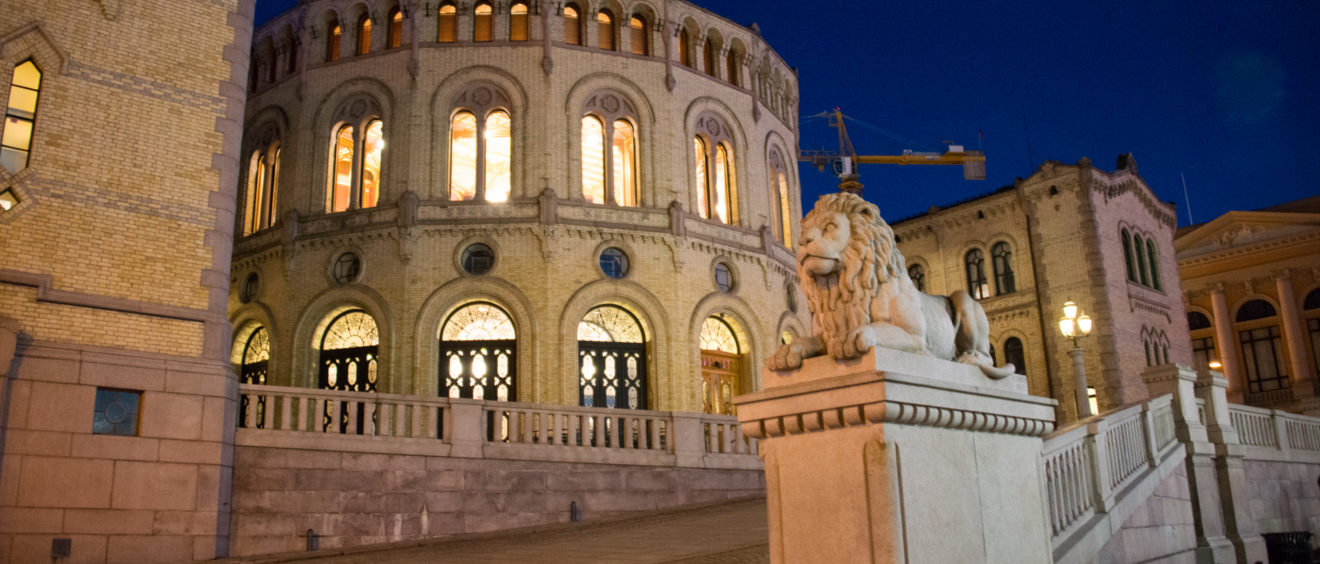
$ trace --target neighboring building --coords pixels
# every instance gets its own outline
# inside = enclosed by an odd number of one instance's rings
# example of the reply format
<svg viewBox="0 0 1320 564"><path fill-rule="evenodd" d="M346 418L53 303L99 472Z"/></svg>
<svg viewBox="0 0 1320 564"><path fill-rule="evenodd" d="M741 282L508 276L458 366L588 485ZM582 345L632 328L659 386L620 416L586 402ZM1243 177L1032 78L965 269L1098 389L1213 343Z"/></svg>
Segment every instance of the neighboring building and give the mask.
<svg viewBox="0 0 1320 564"><path fill-rule="evenodd" d="M237 387L228 359L231 328L225 316L248 50L253 1L161 2L6 0L0 14L0 107L6 108L0 157L0 411L0 562L142 562L205 559L226 555Z"/></svg>
<svg viewBox="0 0 1320 564"><path fill-rule="evenodd" d="M1186 304L1192 349L1198 366L1220 369L1229 380L1228 394L1234 402L1312 413L1320 411L1316 376L1320 361L1320 196L1253 211L1231 211L1211 221L1179 229L1175 244Z"/></svg>
<svg viewBox="0 0 1320 564"><path fill-rule="evenodd" d="M928 293L946 294L962 288L980 301L990 320L992 349L999 363L1012 362L1027 378L1031 393L1058 399L1061 422L1076 419L1075 376L1068 353L1073 344L1059 332L1063 303L1073 300L1095 323L1091 334L1078 342L1085 353L1086 376L1100 410L1113 408L1148 397L1140 375L1147 367L1172 362L1187 364L1191 361L1173 250L1174 205L1159 200L1140 176L1131 155L1121 155L1114 173L1096 169L1086 157L1073 166L1047 160L1034 174L990 194L892 223L912 279Z"/></svg>

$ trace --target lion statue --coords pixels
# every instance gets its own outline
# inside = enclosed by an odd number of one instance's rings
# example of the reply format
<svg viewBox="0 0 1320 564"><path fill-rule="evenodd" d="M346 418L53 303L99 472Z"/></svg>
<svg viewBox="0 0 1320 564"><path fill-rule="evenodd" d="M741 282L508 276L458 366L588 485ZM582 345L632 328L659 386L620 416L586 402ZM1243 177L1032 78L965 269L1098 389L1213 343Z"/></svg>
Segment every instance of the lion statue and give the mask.
<svg viewBox="0 0 1320 564"><path fill-rule="evenodd" d="M805 358L827 354L836 359L853 359L861 356L876 346L938 357L979 367L985 375L998 380L1015 372L1011 364L996 368L989 354L989 323L983 309L965 290L958 290L949 297L929 295L918 290L908 275L904 258L895 244L893 232L874 205L854 194L844 192L822 195L813 210L803 219L801 240L797 251L798 273L813 316L813 334L780 347L768 362L769 369L779 371L799 368Z"/></svg>

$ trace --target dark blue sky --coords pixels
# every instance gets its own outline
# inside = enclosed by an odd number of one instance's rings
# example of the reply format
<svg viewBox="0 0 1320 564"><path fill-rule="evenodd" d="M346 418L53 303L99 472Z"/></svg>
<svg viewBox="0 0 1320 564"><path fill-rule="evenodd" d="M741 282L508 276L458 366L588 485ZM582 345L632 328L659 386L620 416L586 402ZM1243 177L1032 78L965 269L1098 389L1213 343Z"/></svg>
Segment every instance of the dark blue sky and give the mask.
<svg viewBox="0 0 1320 564"><path fill-rule="evenodd" d="M770 45L800 73L801 148L837 148L836 132L822 120L807 117L837 107L862 123L849 123L849 132L859 154L895 154L905 149L942 150L941 140L952 140L976 149L980 130L988 168L986 181L963 181L959 167L905 167L866 165L860 170L866 196L891 220L994 190L1030 173L1046 158L1072 164L1084 155L1108 171L1119 153L1133 152L1142 175L1162 199L1177 202L1180 226L1189 222L1180 173L1185 175L1195 221L1203 223L1231 209L1253 209L1320 194L1320 26L1320 2L1311 0L1066 2L1042 1L943 3L917 2L790 2L778 0L697 0L698 4L743 25L757 22ZM835 178L802 164L803 206L809 208L819 194L836 190ZM292 5L294 0L258 0L257 21L262 22ZM901 144L876 130L884 129L921 145Z"/></svg>

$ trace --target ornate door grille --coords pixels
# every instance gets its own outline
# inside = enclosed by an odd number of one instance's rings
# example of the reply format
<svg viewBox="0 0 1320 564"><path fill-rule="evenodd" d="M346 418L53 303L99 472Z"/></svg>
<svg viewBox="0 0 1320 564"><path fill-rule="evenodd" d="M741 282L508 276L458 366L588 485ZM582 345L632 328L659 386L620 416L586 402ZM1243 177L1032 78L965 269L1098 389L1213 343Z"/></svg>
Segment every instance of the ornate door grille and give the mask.
<svg viewBox="0 0 1320 564"><path fill-rule="evenodd" d="M579 380L580 404L589 407L624 408L631 409L648 409L645 343L618 343L587 341L579 341Z"/></svg>
<svg viewBox="0 0 1320 564"><path fill-rule="evenodd" d="M439 342L440 356L440 393L448 397L510 402L516 400L516 340L493 340L489 341L443 341Z"/></svg>
<svg viewBox="0 0 1320 564"><path fill-rule="evenodd" d="M240 376L240 382L244 384L266 384L268 361L264 360L256 362L243 364ZM262 395L258 397L254 422L256 428L264 428L264 421L266 410L266 397ZM243 394L240 401L240 407L239 426L246 426L247 415L251 405L251 395Z"/></svg>
<svg viewBox="0 0 1320 564"><path fill-rule="evenodd" d="M377 391L378 366L377 345L321 351L320 361L319 387L323 389L346 391L369 392ZM358 402L355 433L362 434L365 428L364 419L366 404ZM341 402L339 422L341 433L348 433L348 402ZM332 422L330 414L332 405L327 400L326 413L323 419L323 429L329 429ZM377 413L373 408L371 415L372 424L374 429Z"/></svg>
<svg viewBox="0 0 1320 564"><path fill-rule="evenodd" d="M736 415L736 409L732 403L732 397L739 393L737 376L740 372L740 362L739 355L719 351L701 350L702 372L702 387L703 409L704 413Z"/></svg>

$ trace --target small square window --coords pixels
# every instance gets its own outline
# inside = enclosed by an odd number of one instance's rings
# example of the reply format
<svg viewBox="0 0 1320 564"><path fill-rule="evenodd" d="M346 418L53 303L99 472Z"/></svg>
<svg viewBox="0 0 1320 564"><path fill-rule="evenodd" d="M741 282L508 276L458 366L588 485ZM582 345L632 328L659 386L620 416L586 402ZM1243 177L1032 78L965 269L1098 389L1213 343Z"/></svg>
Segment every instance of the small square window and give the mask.
<svg viewBox="0 0 1320 564"><path fill-rule="evenodd" d="M98 388L96 392L92 434L105 434L129 436L137 436L141 391Z"/></svg>

